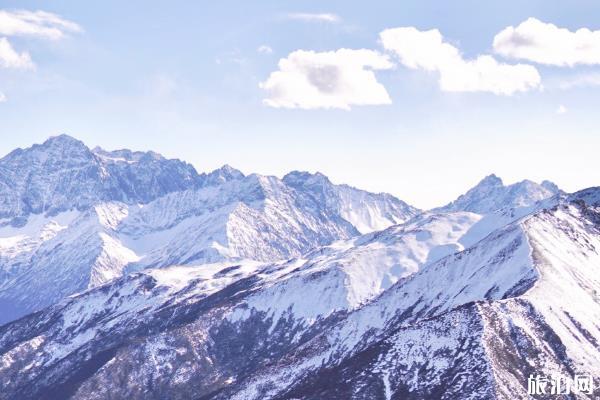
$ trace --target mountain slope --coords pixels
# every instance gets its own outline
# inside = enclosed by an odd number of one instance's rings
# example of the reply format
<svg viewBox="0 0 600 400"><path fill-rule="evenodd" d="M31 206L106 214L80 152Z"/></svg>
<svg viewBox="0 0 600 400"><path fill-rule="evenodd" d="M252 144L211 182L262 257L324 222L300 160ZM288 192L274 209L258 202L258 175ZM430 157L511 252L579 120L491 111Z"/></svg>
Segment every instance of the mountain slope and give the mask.
<svg viewBox="0 0 600 400"><path fill-rule="evenodd" d="M303 345L288 358L216 398L397 398L502 399L527 398L527 379L531 373L572 379L575 373L597 375L600 371L598 338L600 331L596 325L600 307L595 293L600 285L597 267L600 263L600 246L599 204L567 205L539 213L511 227L497 232L471 248L433 264L387 291L377 300L352 314L333 329ZM592 395L581 394L576 398L596 398Z"/></svg>
<svg viewBox="0 0 600 400"><path fill-rule="evenodd" d="M361 229L371 230L375 227L386 227L411 217L418 211L389 195L370 193L333 184L323 177L327 196L333 196L331 201L319 197L302 185L291 186L284 180L254 174L247 176L227 165L212 172L199 174L189 165L177 160L168 160L153 152L108 151L98 148L90 150L81 142L64 134L24 150L19 149L0 160L0 234L0 324L54 303L64 297L104 283L125 273L151 267L197 264L227 260L244 260L272 261L297 257L317 247L359 235Z"/></svg>
<svg viewBox="0 0 600 400"><path fill-rule="evenodd" d="M45 218L38 237L31 240L37 240L36 245L29 251L25 250L18 258L12 258L5 260L12 270L4 282L0 283L0 302L3 311L0 322L12 319L54 303L67 296L121 276L126 265L139 259L133 251L125 247L114 234L114 229L119 220L126 216L127 208L123 203L104 203L84 212L69 212L57 215L59 219L66 220L65 214L73 219L56 231L54 235L43 235L48 225L52 226L55 218ZM28 224L24 228L33 228ZM34 238L37 232L32 231Z"/></svg>
<svg viewBox="0 0 600 400"><path fill-rule="evenodd" d="M500 399L527 398L527 375L536 372L546 374L600 373L599 327L600 306L595 295L600 286L597 268L600 263L600 195L597 189L581 193L474 238L468 247L461 247L461 241L482 216L465 213L435 215L397 227L317 250L301 259L275 263L211 264L202 268L182 267L142 271L67 299L54 306L0 328L0 398L39 398L49 394L56 398L93 399L122 398L177 398L228 399L397 398ZM375 287L385 274L367 273L369 268L374 272L384 267L399 279L384 291ZM367 278L367 282L352 280L353 276ZM448 245L445 251L433 249Z"/></svg>

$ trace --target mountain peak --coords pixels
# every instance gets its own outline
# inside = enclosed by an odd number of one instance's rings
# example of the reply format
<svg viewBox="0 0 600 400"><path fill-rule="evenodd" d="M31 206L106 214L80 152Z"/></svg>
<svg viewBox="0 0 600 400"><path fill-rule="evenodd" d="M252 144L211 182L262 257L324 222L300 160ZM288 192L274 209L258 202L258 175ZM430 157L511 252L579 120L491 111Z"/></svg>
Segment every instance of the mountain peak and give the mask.
<svg viewBox="0 0 600 400"><path fill-rule="evenodd" d="M561 191L559 187L553 182L548 180L544 180L543 182L542 180L541 186L554 193L558 193Z"/></svg>
<svg viewBox="0 0 600 400"><path fill-rule="evenodd" d="M83 147L87 148L87 146L81 141L67 134L60 134L55 136L51 136L45 141L44 141L42 145L43 147L58 146L64 147L65 146L74 146Z"/></svg>
<svg viewBox="0 0 600 400"><path fill-rule="evenodd" d="M242 172L234 168L228 164L226 164L221 167L212 171L206 175L206 173L202 174L204 179L203 186L213 186L217 185L233 180L243 179L245 176Z"/></svg>
<svg viewBox="0 0 600 400"><path fill-rule="evenodd" d="M228 164L224 164L223 166L213 172L221 171L224 175L225 174L233 176L244 177L244 174L239 170L235 168Z"/></svg>
<svg viewBox="0 0 600 400"><path fill-rule="evenodd" d="M287 184L294 187L304 186L309 185L313 185L317 183L321 184L332 185L332 183L329 178L320 172L312 173L305 171L299 171L295 170L290 172L283 177L283 181Z"/></svg>
<svg viewBox="0 0 600 400"><path fill-rule="evenodd" d="M119 201L127 203L146 203L170 192L190 189L199 186L199 177L193 166L178 160L167 160L157 153L151 152L133 152L129 150L106 151L98 148L91 150L81 141L66 134L49 137L42 144L35 144L25 149L17 149L0 160L0 181L11 182L11 185L0 188L0 198L6 199L0 206L0 218L26 217L31 214L47 213L51 214L72 209L85 210L102 201Z"/></svg>
<svg viewBox="0 0 600 400"><path fill-rule="evenodd" d="M476 187L483 186L504 186L502 179L493 173L483 178Z"/></svg>
<svg viewBox="0 0 600 400"><path fill-rule="evenodd" d="M549 198L560 192L560 190L553 182L545 181L541 184L529 180L525 180L509 185L504 185L503 180L494 174L490 174L483 179L475 186L459 197L454 201L439 209L441 211L467 211L482 214L487 214L505 208L529 207L539 201Z"/></svg>

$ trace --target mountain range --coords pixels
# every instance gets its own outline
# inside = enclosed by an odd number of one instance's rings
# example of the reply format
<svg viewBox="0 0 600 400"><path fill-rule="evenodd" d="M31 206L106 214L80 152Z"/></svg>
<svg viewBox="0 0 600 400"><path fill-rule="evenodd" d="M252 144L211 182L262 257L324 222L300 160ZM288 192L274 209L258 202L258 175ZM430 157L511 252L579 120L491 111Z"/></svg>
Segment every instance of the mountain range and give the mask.
<svg viewBox="0 0 600 400"><path fill-rule="evenodd" d="M591 188L569 195L550 182L523 181L508 186L492 174L446 206L422 211L388 194L375 194L331 182L325 175L294 171L281 178L243 173L228 166L203 175L188 164L152 153L92 149L64 134L27 149L14 151L0 161L0 216L0 344L0 399L528 399L528 377L538 374L569 379L578 374L600 375L600 273L600 188ZM596 398L600 388L590 393L577 393L568 398Z"/></svg>
<svg viewBox="0 0 600 400"><path fill-rule="evenodd" d="M153 152L142 153L123 150L109 152L98 148L92 150L72 137L61 135L27 149L14 151L0 160L0 182L4 182L0 194L0 304L3 310L0 323L40 309L64 297L98 285L123 275L124 271L242 259L272 261L298 256L313 248L406 221L420 211L388 194L373 194L344 185L333 185L324 175L293 172L281 179L253 174L247 176L227 165L208 174L198 174L192 166L178 160L168 160Z"/></svg>

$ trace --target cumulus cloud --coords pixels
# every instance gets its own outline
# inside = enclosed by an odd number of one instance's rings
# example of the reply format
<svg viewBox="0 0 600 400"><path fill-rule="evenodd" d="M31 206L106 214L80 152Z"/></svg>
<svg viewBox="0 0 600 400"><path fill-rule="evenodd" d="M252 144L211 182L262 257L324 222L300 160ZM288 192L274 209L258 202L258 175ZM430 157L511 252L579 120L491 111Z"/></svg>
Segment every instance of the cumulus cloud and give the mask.
<svg viewBox="0 0 600 400"><path fill-rule="evenodd" d="M77 24L67 20L55 14L43 11L32 11L22 10L12 11L0 10L0 34L8 36L36 36L54 40L61 39L69 32L79 32L83 29Z"/></svg>
<svg viewBox="0 0 600 400"><path fill-rule="evenodd" d="M0 67L6 68L23 69L33 69L34 65L31 59L29 54L25 52L19 53L13 48L9 41L5 38L0 38Z"/></svg>
<svg viewBox="0 0 600 400"><path fill-rule="evenodd" d="M290 13L286 15L290 19L303 21L308 22L319 22L336 23L341 21L341 19L338 15L330 13Z"/></svg>
<svg viewBox="0 0 600 400"><path fill-rule="evenodd" d="M269 106L279 108L300 108L304 109L327 108L349 109L354 105L373 105L390 104L391 100L385 88L377 80L373 71L389 69L393 67L387 56L383 55L376 51L364 49L355 50L349 49L340 49L336 51L320 52L298 50L291 53L285 58L281 59L278 64L279 69L271 73L267 80L258 85L268 93L264 103Z"/></svg>
<svg viewBox="0 0 600 400"><path fill-rule="evenodd" d="M482 55L470 60L465 60L458 49L445 41L441 33L436 29L421 31L413 27L400 27L386 30L380 33L380 39L385 49L395 54L403 65L413 69L420 69L439 73L439 84L441 89L445 91L462 92L489 92L500 95L511 95L517 92L523 92L540 86L541 78L536 68L529 65L518 64L514 65L501 63L489 55Z"/></svg>
<svg viewBox="0 0 600 400"><path fill-rule="evenodd" d="M262 45L257 48L257 50L258 52L264 54L271 54L273 53L273 49L270 46L266 45Z"/></svg>
<svg viewBox="0 0 600 400"><path fill-rule="evenodd" d="M493 44L495 52L507 57L527 60L543 64L559 66L573 66L579 64L585 64L589 65L600 64L600 30L594 31L587 28L581 28L574 32L564 28L560 28L550 23L545 23L535 18L529 18L516 27L510 26L501 31L495 36Z"/></svg>

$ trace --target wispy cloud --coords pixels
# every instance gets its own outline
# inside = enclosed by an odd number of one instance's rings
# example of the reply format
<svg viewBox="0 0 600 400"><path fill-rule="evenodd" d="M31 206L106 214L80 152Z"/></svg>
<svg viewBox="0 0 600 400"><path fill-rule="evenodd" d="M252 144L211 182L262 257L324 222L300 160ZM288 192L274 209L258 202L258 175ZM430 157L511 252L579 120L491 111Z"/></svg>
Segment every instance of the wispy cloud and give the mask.
<svg viewBox="0 0 600 400"><path fill-rule="evenodd" d="M289 13L286 18L308 22L317 22L336 23L341 22L341 17L335 14L331 13Z"/></svg>
<svg viewBox="0 0 600 400"><path fill-rule="evenodd" d="M36 36L53 40L63 39L68 32L81 32L82 28L77 24L71 21L65 19L55 14L43 11L36 11L18 10L14 11L0 10L0 35L11 36Z"/></svg>
<svg viewBox="0 0 600 400"><path fill-rule="evenodd" d="M600 86L600 73L583 73L573 77L565 78L561 79L558 83L558 88L565 90L576 88L587 87Z"/></svg>
<svg viewBox="0 0 600 400"><path fill-rule="evenodd" d="M563 114L567 113L568 110L564 105L560 104L556 111L557 114Z"/></svg>
<svg viewBox="0 0 600 400"><path fill-rule="evenodd" d="M504 56L517 59L522 59L548 65L563 66L573 66L579 64L596 65L600 64L600 30L594 31L584 27L574 32L564 28L560 28L553 24L543 22L535 18L529 18L516 27L510 26L501 31L495 36L493 44L495 52Z"/></svg>
<svg viewBox="0 0 600 400"><path fill-rule="evenodd" d="M264 44L257 48L257 51L262 54L271 54L273 53L273 49L269 46Z"/></svg>
<svg viewBox="0 0 600 400"><path fill-rule="evenodd" d="M34 70L35 66L28 52L19 52L15 50L7 37L20 36L29 36L38 37L43 39L56 40L62 39L69 33L81 32L82 28L77 24L71 21L65 19L58 15L44 11L12 10L14 11L0 10L0 36L5 36L0 38L0 68L25 69ZM3 93L0 93L0 102L5 102L7 99Z"/></svg>
<svg viewBox="0 0 600 400"><path fill-rule="evenodd" d="M380 33L380 38L385 49L396 55L402 64L409 68L429 71L439 73L439 86L443 91L460 92L489 92L499 95L511 95L517 92L527 91L540 86L541 78L536 68L530 65L519 64L513 65L499 62L493 57L489 55L481 55L473 59L464 59L458 48L445 41L441 33L436 29L421 31L413 27L401 27L386 30Z"/></svg>

